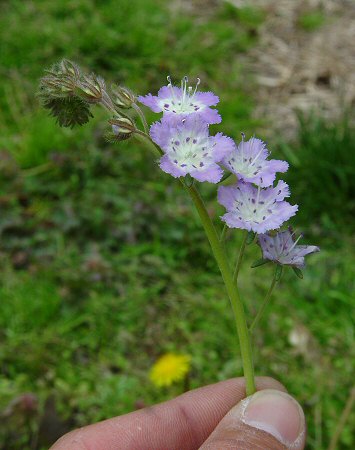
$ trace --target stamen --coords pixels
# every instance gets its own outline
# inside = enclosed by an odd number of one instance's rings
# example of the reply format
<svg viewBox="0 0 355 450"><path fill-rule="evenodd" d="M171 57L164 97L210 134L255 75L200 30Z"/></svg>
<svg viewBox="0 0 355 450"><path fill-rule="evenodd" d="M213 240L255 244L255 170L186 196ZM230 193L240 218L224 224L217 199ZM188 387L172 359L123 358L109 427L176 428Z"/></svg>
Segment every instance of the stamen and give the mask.
<svg viewBox="0 0 355 450"><path fill-rule="evenodd" d="M283 247L284 251L285 250L291 238L292 242L295 235L295 232L293 231L291 227L289 227L289 230L290 234L287 239L284 243L282 247Z"/></svg>
<svg viewBox="0 0 355 450"><path fill-rule="evenodd" d="M201 81L200 78L197 77L197 81L195 87L195 88L191 97L192 98L194 97L197 91L199 85Z"/></svg>
<svg viewBox="0 0 355 450"><path fill-rule="evenodd" d="M289 254L294 248L297 244L299 240L303 237L303 236L302 232L300 235L289 250L288 253Z"/></svg>
<svg viewBox="0 0 355 450"><path fill-rule="evenodd" d="M187 89L188 77L185 75L181 81L181 87L182 93L181 106L183 109L184 102L185 104L186 93Z"/></svg>
<svg viewBox="0 0 355 450"><path fill-rule="evenodd" d="M259 157L263 150L264 149L262 145L261 148L261 149L253 160L250 164L251 165L253 165ZM254 143L254 137L252 142Z"/></svg>
<svg viewBox="0 0 355 450"><path fill-rule="evenodd" d="M167 78L168 84L168 88L170 88L171 93L174 104L176 101L175 95L173 87L172 82L170 75L168 75Z"/></svg>
<svg viewBox="0 0 355 450"><path fill-rule="evenodd" d="M244 145L245 133L243 132L241 133L242 139L241 147L242 155L242 160L244 163Z"/></svg>

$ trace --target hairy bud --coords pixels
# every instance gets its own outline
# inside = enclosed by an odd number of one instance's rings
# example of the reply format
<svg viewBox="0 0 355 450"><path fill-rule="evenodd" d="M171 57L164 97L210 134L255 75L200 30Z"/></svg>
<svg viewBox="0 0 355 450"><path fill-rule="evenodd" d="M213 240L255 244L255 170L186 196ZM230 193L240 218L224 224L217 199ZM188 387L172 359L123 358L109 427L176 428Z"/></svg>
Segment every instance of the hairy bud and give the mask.
<svg viewBox="0 0 355 450"><path fill-rule="evenodd" d="M131 137L134 132L136 131L136 127L134 123L130 118L126 117L119 117L121 118L110 119L109 122L112 128L112 133L106 134L106 138L111 141L118 141L125 140Z"/></svg>
<svg viewBox="0 0 355 450"><path fill-rule="evenodd" d="M135 130L136 132L136 127L132 119L131 119L127 117L119 117L121 118L117 118L109 120L109 122L112 126L113 132L116 133L132 134Z"/></svg>
<svg viewBox="0 0 355 450"><path fill-rule="evenodd" d="M76 92L80 97L84 98L87 102L92 103L97 103L101 101L104 95L106 89L104 80L100 77L95 76L97 75L92 74L91 76L85 76L82 80L77 83Z"/></svg>
<svg viewBox="0 0 355 450"><path fill-rule="evenodd" d="M120 86L112 85L111 89L113 94L113 100L114 104L120 108L127 109L131 108L134 103L135 103L136 99L135 95L128 89L124 87Z"/></svg>
<svg viewBox="0 0 355 450"><path fill-rule="evenodd" d="M46 75L40 80L39 96L44 107L50 110L50 114L55 117L60 126L67 127L86 124L92 116L89 103L93 103L96 99L100 97L104 85L103 80L92 77L83 76L79 67L70 61L65 59L54 65L46 71Z"/></svg>

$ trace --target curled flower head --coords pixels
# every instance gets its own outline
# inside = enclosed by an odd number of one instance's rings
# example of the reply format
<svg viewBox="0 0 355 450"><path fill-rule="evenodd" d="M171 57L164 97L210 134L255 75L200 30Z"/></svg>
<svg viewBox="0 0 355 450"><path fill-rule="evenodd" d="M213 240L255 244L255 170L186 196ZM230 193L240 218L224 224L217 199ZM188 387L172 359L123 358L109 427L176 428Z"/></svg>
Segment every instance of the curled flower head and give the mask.
<svg viewBox="0 0 355 450"><path fill-rule="evenodd" d="M231 228L239 228L258 233L264 233L278 228L291 217L297 213L298 205L291 205L283 199L290 195L288 185L283 181L279 181L276 187L271 187L263 189L254 187L252 184L240 181L237 185L219 187L218 192L218 202L227 208L227 213L222 216L222 220Z"/></svg>
<svg viewBox="0 0 355 450"><path fill-rule="evenodd" d="M278 232L275 236L270 236L266 234L261 234L258 241L261 247L264 258L282 265L287 265L301 269L305 266L304 256L320 251L319 247L306 245L297 245L302 236L301 234L295 242L294 235L291 228L287 230Z"/></svg>
<svg viewBox="0 0 355 450"><path fill-rule="evenodd" d="M199 181L207 181L213 183L217 183L222 178L223 170L217 163L221 161L225 156L231 152L235 144L233 140L219 133L215 136L209 136L209 132L208 125L198 117L191 115L181 120L174 118L166 117L152 125L150 132L153 141L160 146L165 153L160 160L160 166L163 171L170 174L174 177L183 177L188 174Z"/></svg>
<svg viewBox="0 0 355 450"><path fill-rule="evenodd" d="M268 160L269 153L264 142L261 140L254 137L244 142L244 134L242 141L227 158L223 159L223 164L233 173L237 175L239 179L256 184L262 187L266 187L272 185L276 176L276 172L286 172L288 169L288 163L280 160Z"/></svg>
<svg viewBox="0 0 355 450"><path fill-rule="evenodd" d="M190 369L190 365L191 357L188 355L180 355L172 353L167 353L158 359L151 369L150 374L150 378L153 383L158 387L169 386L173 383L184 379Z"/></svg>
<svg viewBox="0 0 355 450"><path fill-rule="evenodd" d="M160 89L157 96L150 94L138 97L138 101L148 107L153 111L157 113L162 112L166 115L177 115L183 117L193 114L199 115L209 124L221 123L221 117L215 109L209 108L216 105L219 101L219 97L211 92L199 92L198 87L200 83L200 79L198 77L195 89L188 85L188 78L185 76L181 82L181 87L177 87L172 85L170 77L167 77L169 84Z"/></svg>

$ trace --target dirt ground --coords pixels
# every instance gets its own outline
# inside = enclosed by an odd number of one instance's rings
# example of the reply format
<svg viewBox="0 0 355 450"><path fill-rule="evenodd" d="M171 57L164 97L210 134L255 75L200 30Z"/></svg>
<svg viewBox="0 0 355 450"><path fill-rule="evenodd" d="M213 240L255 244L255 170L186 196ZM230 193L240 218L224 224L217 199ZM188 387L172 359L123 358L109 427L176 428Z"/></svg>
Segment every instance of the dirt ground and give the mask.
<svg viewBox="0 0 355 450"><path fill-rule="evenodd" d="M184 9L186 12L211 15L222 1L226 1L238 8L245 7L261 8L266 14L266 19L258 30L259 36L258 43L243 59L249 73L253 73L257 84L257 107L255 111L256 117L261 117L272 123L273 128L280 129L285 137L293 137L297 126L296 110L305 111L316 110L329 118L336 118L347 108L355 106L355 0L204 0L179 0L175 2L175 7ZM322 24L307 30L302 24L302 17L315 13L322 17Z"/></svg>

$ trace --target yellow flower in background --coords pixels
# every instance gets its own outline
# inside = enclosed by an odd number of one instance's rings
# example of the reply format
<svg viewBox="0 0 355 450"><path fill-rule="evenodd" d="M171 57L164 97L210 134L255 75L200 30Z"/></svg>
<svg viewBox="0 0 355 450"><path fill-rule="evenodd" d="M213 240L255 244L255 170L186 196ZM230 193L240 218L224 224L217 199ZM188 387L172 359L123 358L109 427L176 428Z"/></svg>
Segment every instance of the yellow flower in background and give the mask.
<svg viewBox="0 0 355 450"><path fill-rule="evenodd" d="M151 368L149 377L152 382L158 387L169 386L173 383L182 380L190 370L190 365L191 357L188 355L180 355L172 353L167 353L159 358Z"/></svg>

